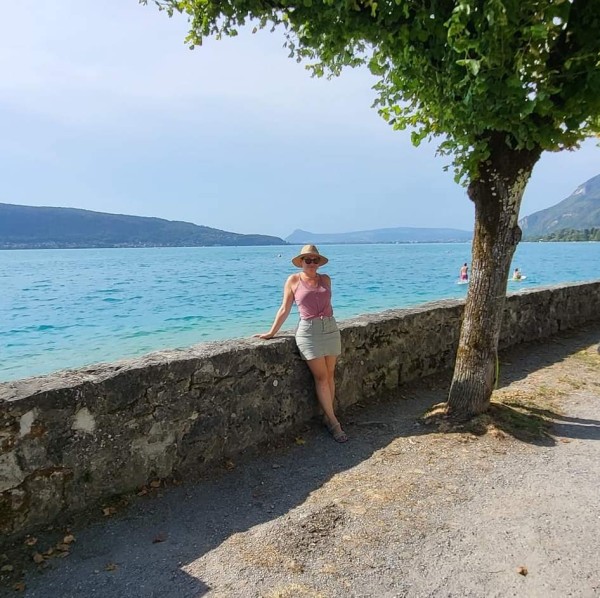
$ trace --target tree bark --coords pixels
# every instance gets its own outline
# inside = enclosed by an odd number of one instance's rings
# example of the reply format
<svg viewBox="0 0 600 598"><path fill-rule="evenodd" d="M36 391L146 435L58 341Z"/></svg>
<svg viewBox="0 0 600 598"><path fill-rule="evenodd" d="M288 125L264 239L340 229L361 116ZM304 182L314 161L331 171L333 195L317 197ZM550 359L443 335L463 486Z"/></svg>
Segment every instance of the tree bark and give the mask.
<svg viewBox="0 0 600 598"><path fill-rule="evenodd" d="M490 137L491 156L480 167L480 176L468 186L468 195L475 204L475 225L472 252L471 278L463 318L453 378L448 398L447 413L454 420L465 420L488 409L495 384L498 342L501 326L509 271L513 255L521 236L518 219L522 196L534 166L541 154L541 149L525 150L513 150L506 143L504 134L497 132Z"/></svg>

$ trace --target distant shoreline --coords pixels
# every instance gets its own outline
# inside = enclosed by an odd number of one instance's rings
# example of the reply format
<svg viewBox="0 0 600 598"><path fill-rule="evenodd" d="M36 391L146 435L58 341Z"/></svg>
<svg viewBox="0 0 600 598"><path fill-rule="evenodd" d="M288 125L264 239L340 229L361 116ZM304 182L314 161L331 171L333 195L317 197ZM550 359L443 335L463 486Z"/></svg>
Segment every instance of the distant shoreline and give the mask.
<svg viewBox="0 0 600 598"><path fill-rule="evenodd" d="M303 242L286 242L281 244L231 245L216 244L214 245L80 245L76 246L70 245L43 246L29 245L0 246L0 251L36 250L93 249L147 249L156 248L160 249L171 248L185 248L189 249L198 248L214 248L235 247L239 248L254 247L277 247L302 246ZM430 241L382 241L378 242L372 241L355 241L319 242L320 246L347 245L414 245L437 244L462 244L471 243L473 240L432 240ZM533 240L524 239L519 244L530 243L598 243L600 241L580 240Z"/></svg>
<svg viewBox="0 0 600 598"><path fill-rule="evenodd" d="M46 250L69 249L137 249L160 248L197 248L236 247L240 248L247 247L278 247L301 246L305 243L299 242L287 242L282 244L230 245L214 244L216 245L80 245L76 246L70 245L43 246L31 245L5 246L0 246L0 251L25 250ZM450 244L458 244L471 243L471 240L462 240L458 241L444 240L433 240L429 241L382 241L378 242L374 241L357 241L319 242L319 246L344 245L397 245Z"/></svg>
<svg viewBox="0 0 600 598"><path fill-rule="evenodd" d="M46 246L28 245L0 246L0 251L27 250L36 250L91 249L136 249L165 248L190 248L233 247L282 247L292 245L288 243L282 243L280 244L247 244L231 245L227 244L201 245L133 245L65 245Z"/></svg>

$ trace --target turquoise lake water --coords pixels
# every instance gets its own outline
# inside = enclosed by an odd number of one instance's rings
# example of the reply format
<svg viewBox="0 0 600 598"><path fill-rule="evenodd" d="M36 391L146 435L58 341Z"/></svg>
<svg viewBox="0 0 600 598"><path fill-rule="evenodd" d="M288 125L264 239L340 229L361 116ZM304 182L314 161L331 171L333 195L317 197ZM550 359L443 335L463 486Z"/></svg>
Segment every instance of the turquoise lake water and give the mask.
<svg viewBox="0 0 600 598"><path fill-rule="evenodd" d="M154 350L189 346L203 341L247 336L268 330L281 300L284 279L295 270L289 260L299 251L297 246L278 247L170 248L0 251L0 380L7 380L140 355ZM461 264L470 261L470 243L459 244L342 245L320 247L331 261L322 269L333 277L334 307L337 320L391 308L405 307L440 298L463 298L468 286L456 284ZM509 291L555 283L595 280L600 279L600 243L521 243L512 262L528 277L523 282L509 282ZM283 329L293 328L297 320L295 308Z"/></svg>

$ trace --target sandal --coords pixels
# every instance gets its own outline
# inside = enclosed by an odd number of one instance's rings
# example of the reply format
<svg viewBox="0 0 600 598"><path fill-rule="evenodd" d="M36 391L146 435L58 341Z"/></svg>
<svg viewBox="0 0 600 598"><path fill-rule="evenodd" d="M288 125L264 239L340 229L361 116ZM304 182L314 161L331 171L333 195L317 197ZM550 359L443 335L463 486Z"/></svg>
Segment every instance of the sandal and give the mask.
<svg viewBox="0 0 600 598"><path fill-rule="evenodd" d="M344 443L348 441L348 437L342 428L340 423L333 425L327 424L327 427L333 438L336 442L340 443Z"/></svg>

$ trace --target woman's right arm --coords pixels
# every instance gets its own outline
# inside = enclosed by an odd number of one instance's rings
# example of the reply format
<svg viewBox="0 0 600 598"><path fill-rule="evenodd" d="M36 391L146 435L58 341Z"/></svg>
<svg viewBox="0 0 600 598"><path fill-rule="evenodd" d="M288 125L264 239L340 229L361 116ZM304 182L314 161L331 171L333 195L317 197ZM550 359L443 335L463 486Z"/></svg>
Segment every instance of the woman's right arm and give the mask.
<svg viewBox="0 0 600 598"><path fill-rule="evenodd" d="M282 303L276 314L274 321L268 333L258 334L254 336L267 340L273 338L279 330L289 315L294 300L293 283L295 279L294 275L291 275L287 280L284 286L284 290Z"/></svg>

